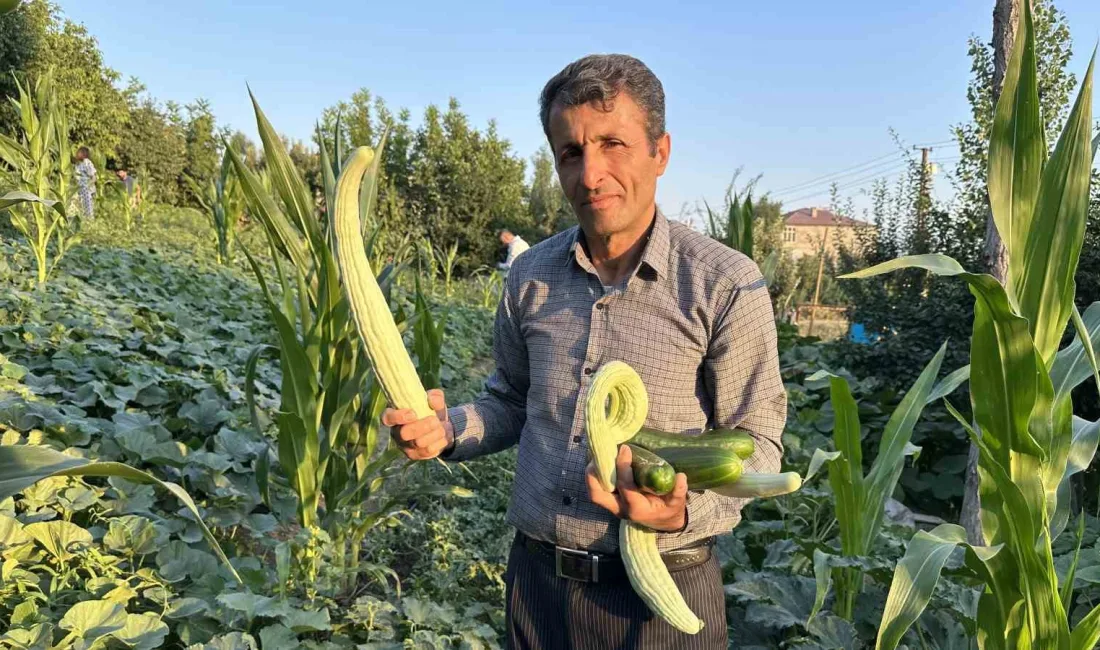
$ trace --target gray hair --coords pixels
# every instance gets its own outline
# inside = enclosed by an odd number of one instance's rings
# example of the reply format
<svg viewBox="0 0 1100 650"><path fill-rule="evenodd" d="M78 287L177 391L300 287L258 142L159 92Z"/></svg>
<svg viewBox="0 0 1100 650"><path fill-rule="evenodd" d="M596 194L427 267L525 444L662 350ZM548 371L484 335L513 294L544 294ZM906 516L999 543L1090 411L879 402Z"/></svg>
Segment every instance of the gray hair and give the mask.
<svg viewBox="0 0 1100 650"><path fill-rule="evenodd" d="M549 119L552 106L556 103L565 106L578 106L597 101L604 110L610 110L608 105L620 92L625 91L642 109L646 116L646 131L651 153L655 153L657 140L665 133L665 98L662 84L653 72L641 61L628 55L619 54L588 55L569 64L546 83L540 96L540 117L546 138L550 140Z"/></svg>

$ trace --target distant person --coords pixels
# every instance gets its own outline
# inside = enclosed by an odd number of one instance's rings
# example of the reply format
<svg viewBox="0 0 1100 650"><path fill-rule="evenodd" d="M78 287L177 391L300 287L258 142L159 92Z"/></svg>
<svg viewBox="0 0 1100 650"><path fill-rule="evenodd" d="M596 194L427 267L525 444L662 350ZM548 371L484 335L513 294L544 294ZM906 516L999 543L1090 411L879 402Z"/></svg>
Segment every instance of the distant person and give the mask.
<svg viewBox="0 0 1100 650"><path fill-rule="evenodd" d="M136 178L130 175L125 167L116 170L116 174L120 181L124 186L129 197L130 196L135 205L140 204L141 200L141 191L140 184L138 184Z"/></svg>
<svg viewBox="0 0 1100 650"><path fill-rule="evenodd" d="M501 270L508 271L518 256L530 248L529 244L519 236L504 228L500 233L500 241L509 248L506 260L498 265Z"/></svg>
<svg viewBox="0 0 1100 650"><path fill-rule="evenodd" d="M141 187L134 176L130 175L128 171L124 166L116 170L116 174L125 189L132 208L139 209L142 202L142 198Z"/></svg>
<svg viewBox="0 0 1100 650"><path fill-rule="evenodd" d="M78 186L78 193L82 215L89 219L94 218L94 197L96 193L96 185L97 171L90 159L90 152L87 146L83 146L78 149L76 156L77 163L75 169Z"/></svg>

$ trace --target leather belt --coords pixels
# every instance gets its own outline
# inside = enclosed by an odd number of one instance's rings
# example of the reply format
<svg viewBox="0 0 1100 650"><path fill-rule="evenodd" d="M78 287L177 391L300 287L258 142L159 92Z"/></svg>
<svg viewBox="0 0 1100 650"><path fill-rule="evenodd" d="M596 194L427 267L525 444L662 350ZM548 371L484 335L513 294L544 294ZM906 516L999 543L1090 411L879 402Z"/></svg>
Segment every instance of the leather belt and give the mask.
<svg viewBox="0 0 1100 650"><path fill-rule="evenodd" d="M628 579L620 555L585 551L580 549L570 549L532 538L517 530L516 541L537 558L553 567L558 577L584 582L615 582ZM703 564L711 558L715 541L715 537L709 537L682 548L661 553L661 557L671 573Z"/></svg>

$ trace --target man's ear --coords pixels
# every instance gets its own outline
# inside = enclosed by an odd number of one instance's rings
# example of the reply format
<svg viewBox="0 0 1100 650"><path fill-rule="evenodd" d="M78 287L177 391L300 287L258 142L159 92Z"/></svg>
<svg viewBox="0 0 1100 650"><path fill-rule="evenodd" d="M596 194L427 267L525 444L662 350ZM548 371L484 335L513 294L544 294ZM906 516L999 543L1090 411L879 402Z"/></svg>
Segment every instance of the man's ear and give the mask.
<svg viewBox="0 0 1100 650"><path fill-rule="evenodd" d="M669 161L671 143L670 138L670 134L666 132L656 141L656 155L658 167L657 172L658 176L663 175Z"/></svg>

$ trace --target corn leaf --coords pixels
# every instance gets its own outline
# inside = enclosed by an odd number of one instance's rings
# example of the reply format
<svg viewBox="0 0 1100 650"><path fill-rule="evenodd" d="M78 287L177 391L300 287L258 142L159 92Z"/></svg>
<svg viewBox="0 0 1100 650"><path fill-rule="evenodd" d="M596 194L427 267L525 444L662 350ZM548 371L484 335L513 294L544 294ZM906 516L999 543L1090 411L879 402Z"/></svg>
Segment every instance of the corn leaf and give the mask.
<svg viewBox="0 0 1100 650"><path fill-rule="evenodd" d="M972 338L970 375L971 395L981 395L982 399L972 399L975 418L996 457L1004 465L1008 465L1008 450L1026 452L1042 458L1046 453L1029 431L1029 422L1040 388L1037 382L1019 381L1019 377L1039 377L1035 349L1029 333L1027 321L1014 313L1004 287L990 275L968 273L952 258L938 253L902 257L839 277L844 278L867 278L903 268L921 268L941 276L955 276L966 281L976 299L974 332Z"/></svg>
<svg viewBox="0 0 1100 650"><path fill-rule="evenodd" d="M954 549L960 545L968 546L965 531L962 527L954 524L941 524L931 531L918 531L907 546L906 553L896 566L876 639L876 650L895 650L906 632L925 609L939 580L943 566ZM1000 551L1000 547L971 547L976 555L988 560Z"/></svg>
<svg viewBox="0 0 1100 650"><path fill-rule="evenodd" d="M1081 547L1085 530L1085 525L1084 512L1078 518L1078 525L1076 533L1076 543L1073 558L1061 588L1060 596L1064 610L1068 612L1072 609L1072 601L1076 571L1079 561Z"/></svg>
<svg viewBox="0 0 1100 650"><path fill-rule="evenodd" d="M156 485L170 491L191 512L204 537L235 579L242 581L212 533L205 524L202 515L188 493L177 484L163 481L148 473L117 462L96 462L68 455L44 446L16 446L2 445L0 449L0 502L12 496L43 479L58 476L97 476L104 477L115 476L139 483Z"/></svg>
<svg viewBox="0 0 1100 650"><path fill-rule="evenodd" d="M255 215L264 225L267 231L273 231L277 236L276 245L300 268L308 268L309 264L307 252L301 235L289 221L267 191L259 177L246 166L236 151L227 146L226 150L231 159L251 214Z"/></svg>
<svg viewBox="0 0 1100 650"><path fill-rule="evenodd" d="M1100 642L1100 604L1093 608L1077 625L1072 631L1070 645L1071 650L1093 650L1098 642Z"/></svg>
<svg viewBox="0 0 1100 650"><path fill-rule="evenodd" d="M249 93L254 108L259 136L263 144L265 165L271 178L272 187L281 198L291 221L306 238L307 242L315 249L322 240L318 223L314 215L313 203L308 189L297 171L284 146L282 141L264 114L250 88Z"/></svg>
<svg viewBox="0 0 1100 650"><path fill-rule="evenodd" d="M973 436L980 453L980 467L985 474L982 483L994 485L1002 502L990 512L984 502L987 492L984 488L981 494L983 514L989 513L997 517L1006 548L1013 558L1019 577L1019 583L1026 609L1025 630L1021 633L1032 640L1033 645L1025 647L1049 648L1053 650L1065 650L1069 648L1069 635L1066 614L1059 596L1049 537L1039 535L1043 530L1035 527L1034 498L1014 480L997 460L983 440Z"/></svg>
<svg viewBox="0 0 1100 650"><path fill-rule="evenodd" d="M375 148L376 155L363 179L360 189L360 215L364 236L365 238L376 222L374 213L382 171L382 162L384 158L384 149L388 140L390 128L387 124Z"/></svg>
<svg viewBox="0 0 1100 650"><path fill-rule="evenodd" d="M25 203L39 203L53 210L63 217L65 216L64 207L59 201L41 198L31 192L21 191L13 191L0 196L0 211Z"/></svg>
<svg viewBox="0 0 1100 650"><path fill-rule="evenodd" d="M864 525L864 538L861 544L862 552L867 552L872 546L881 526L886 500L892 494L903 469L905 456L914 449L910 444L913 429L922 412L940 369L946 349L946 341L929 362L890 417L882 436L878 453L867 476L867 489L863 505L863 514L869 519Z"/></svg>
<svg viewBox="0 0 1100 650"><path fill-rule="evenodd" d="M1056 399L1068 398L1073 390L1093 374L1083 342L1081 331L1071 344L1060 350L1053 363L1050 372L1055 390ZM1094 348L1100 345L1100 301L1090 304L1081 317L1090 345Z"/></svg>
<svg viewBox="0 0 1100 650"><path fill-rule="evenodd" d="M1058 487L1056 507L1051 517L1051 538L1056 539L1068 523L1070 512L1072 477L1088 468L1096 454L1100 436L1100 421L1092 422L1073 416L1073 435L1064 476Z"/></svg>
<svg viewBox="0 0 1100 650"><path fill-rule="evenodd" d="M1047 368L1055 355L1069 319L1075 293L1074 277L1080 255L1089 208L1089 187L1092 163L1090 140L1092 121L1092 78L1094 58L1090 63L1076 101L1054 151L1043 170L1034 216L1025 232L1026 239L1022 251L1010 252L1021 262L1014 276L1020 282L1015 286L1022 316L1030 322L1033 340Z"/></svg>
<svg viewBox="0 0 1100 650"><path fill-rule="evenodd" d="M926 403L927 404L937 401L949 395L962 384L969 380L970 368L969 364L957 369L941 379L927 396Z"/></svg>
<svg viewBox="0 0 1100 650"><path fill-rule="evenodd" d="M841 545L843 553L850 556L857 555L863 552L861 545L864 535L864 513L866 493L863 476L860 425L857 406L847 381L843 378L833 375L829 377L831 389L831 401L834 412L834 445L841 456L829 464L829 480L836 500L835 509L841 532Z"/></svg>
<svg viewBox="0 0 1100 650"><path fill-rule="evenodd" d="M819 549L815 549L813 555L813 563L816 586L815 599L810 613L806 622L806 626L810 624L822 607L826 598L831 582L832 570L832 566L830 562L830 556Z"/></svg>
<svg viewBox="0 0 1100 650"><path fill-rule="evenodd" d="M838 451L828 452L822 449L816 449L813 454L805 477L803 482L809 482L826 463L838 459L842 453Z"/></svg>
<svg viewBox="0 0 1100 650"><path fill-rule="evenodd" d="M1040 177L1046 157L1043 122L1040 115L1033 22L1031 8L1026 6L1021 12L1017 27L1016 44L1012 51L995 111L988 152L988 191L994 222L1004 242L1008 254L1009 268L1008 287L1017 287L1025 249L1040 185Z"/></svg>

